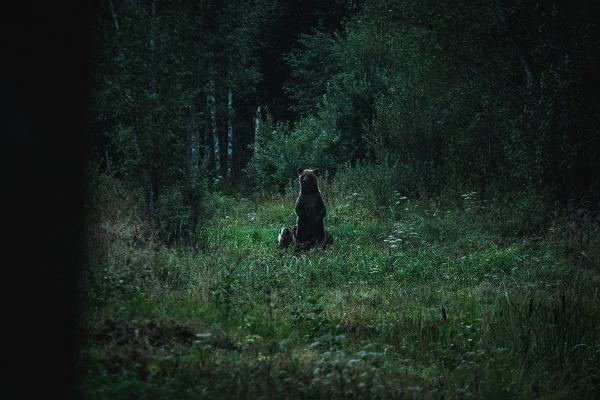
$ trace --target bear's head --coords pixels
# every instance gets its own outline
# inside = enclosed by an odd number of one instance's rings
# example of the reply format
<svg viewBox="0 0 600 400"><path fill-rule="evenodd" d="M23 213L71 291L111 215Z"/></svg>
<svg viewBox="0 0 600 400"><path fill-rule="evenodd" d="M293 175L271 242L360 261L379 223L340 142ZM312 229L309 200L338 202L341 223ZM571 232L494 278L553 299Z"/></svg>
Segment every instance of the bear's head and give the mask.
<svg viewBox="0 0 600 400"><path fill-rule="evenodd" d="M298 172L298 177L302 190L310 191L314 190L318 190L318 183L317 178L319 175L319 169L304 169L300 168L296 171Z"/></svg>

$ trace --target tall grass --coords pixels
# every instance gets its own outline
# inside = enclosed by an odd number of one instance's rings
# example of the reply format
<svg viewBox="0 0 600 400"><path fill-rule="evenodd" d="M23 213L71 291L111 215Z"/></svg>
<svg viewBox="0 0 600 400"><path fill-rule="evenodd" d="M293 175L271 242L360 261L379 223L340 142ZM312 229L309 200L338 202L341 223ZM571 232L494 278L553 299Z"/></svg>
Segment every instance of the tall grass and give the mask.
<svg viewBox="0 0 600 400"><path fill-rule="evenodd" d="M156 246L136 236L144 224L132 216L105 211L90 224L94 245L89 257L86 292L86 311L82 323L84 337L79 390L83 398L179 398L545 398L596 398L600 393L600 237L592 222L575 227L564 220L542 221L536 229L516 229L508 216L518 212L510 207L484 203L465 196L453 204L417 200L400 193L389 192L389 201L381 202L359 187L347 191L325 185L324 191L328 208L326 223L336 242L332 248L301 254L276 249L277 229L293 222L293 195L252 201L213 195L207 199L214 216L203 226L204 249L196 253ZM585 229L585 240L578 240L579 229Z"/></svg>

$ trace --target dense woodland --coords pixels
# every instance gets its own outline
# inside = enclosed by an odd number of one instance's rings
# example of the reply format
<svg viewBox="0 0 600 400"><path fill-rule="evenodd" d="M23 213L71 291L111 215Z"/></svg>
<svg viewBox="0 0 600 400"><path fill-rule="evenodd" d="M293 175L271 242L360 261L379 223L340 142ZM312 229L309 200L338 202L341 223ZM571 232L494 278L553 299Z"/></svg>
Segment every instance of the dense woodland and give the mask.
<svg viewBox="0 0 600 400"><path fill-rule="evenodd" d="M430 0L102 0L96 8L91 62L90 131L86 172L87 253L80 391L88 398L240 398L591 398L600 393L600 350L598 294L600 272L600 3L596 1ZM326 226L334 238L333 248L301 254L275 249L278 229L294 223L294 201L298 191L297 168L320 168L320 183L327 208Z"/></svg>
<svg viewBox="0 0 600 400"><path fill-rule="evenodd" d="M148 217L158 238L168 241L190 238L199 224L204 192L218 190L246 193L283 191L299 166L318 166L330 176L357 165L366 166L367 179L408 196L454 196L473 191L483 200L537 195L548 204L584 203L597 209L600 165L600 107L598 6L595 2L485 1L420 2L400 1L111 1L101 2L97 12L97 47L93 61L93 156L91 163L95 172L109 175L144 194Z"/></svg>

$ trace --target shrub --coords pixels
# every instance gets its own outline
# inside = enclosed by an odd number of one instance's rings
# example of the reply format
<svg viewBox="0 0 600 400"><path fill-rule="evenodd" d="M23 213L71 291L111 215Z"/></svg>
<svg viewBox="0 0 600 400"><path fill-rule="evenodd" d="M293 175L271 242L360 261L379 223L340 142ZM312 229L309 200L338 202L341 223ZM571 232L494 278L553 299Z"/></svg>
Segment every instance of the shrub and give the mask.
<svg viewBox="0 0 600 400"><path fill-rule="evenodd" d="M269 115L260 130L260 136L254 146L254 155L246 170L249 177L253 182L256 188L261 191L271 191L275 190L282 192L289 181L295 178L297 169L301 167L305 168L318 167L321 171L334 170L338 162L332 151L338 140L339 136L333 125L329 124L324 116L308 117L302 119L292 128L287 124L279 122L275 123Z"/></svg>

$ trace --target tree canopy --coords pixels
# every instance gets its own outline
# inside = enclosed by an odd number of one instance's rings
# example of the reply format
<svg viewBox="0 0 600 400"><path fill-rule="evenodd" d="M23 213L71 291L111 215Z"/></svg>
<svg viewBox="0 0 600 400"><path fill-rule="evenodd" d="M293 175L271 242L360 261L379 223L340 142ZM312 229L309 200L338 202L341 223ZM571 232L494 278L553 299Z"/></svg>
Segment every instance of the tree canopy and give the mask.
<svg viewBox="0 0 600 400"><path fill-rule="evenodd" d="M202 191L217 190L274 192L283 189L299 166L313 165L332 175L343 165L359 163L384 164L399 172L391 185L407 194L422 196L477 191L482 198L507 197L510 193L533 192L551 201L599 200L600 103L597 72L600 67L598 7L596 1L565 2L491 0L438 2L401 0L309 1L230 0L226 1L104 1L99 3L93 68L94 91L92 100L94 167L140 189L157 237L176 241L194 234L201 211Z"/></svg>

